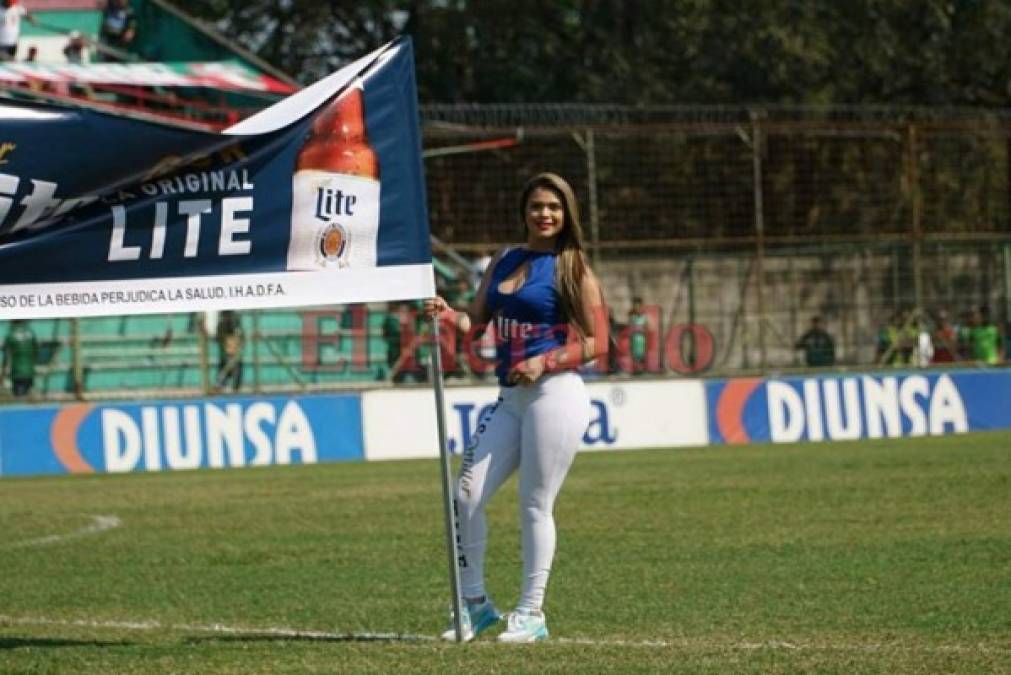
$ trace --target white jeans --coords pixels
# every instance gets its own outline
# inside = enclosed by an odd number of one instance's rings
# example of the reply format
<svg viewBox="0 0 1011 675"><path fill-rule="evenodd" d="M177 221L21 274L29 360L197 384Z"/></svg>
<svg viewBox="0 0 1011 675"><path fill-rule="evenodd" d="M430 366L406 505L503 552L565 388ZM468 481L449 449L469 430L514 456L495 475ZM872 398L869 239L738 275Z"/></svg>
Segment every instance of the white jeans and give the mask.
<svg viewBox="0 0 1011 675"><path fill-rule="evenodd" d="M522 529L523 581L518 609L540 610L555 550L556 539L553 505L589 422L591 407L587 390L580 376L572 371L548 375L532 385L501 388L497 404L479 421L477 431L465 450L456 488L455 505L459 539L458 554L464 598L485 596L483 566L487 538L485 504L514 471L519 468L519 506Z"/></svg>

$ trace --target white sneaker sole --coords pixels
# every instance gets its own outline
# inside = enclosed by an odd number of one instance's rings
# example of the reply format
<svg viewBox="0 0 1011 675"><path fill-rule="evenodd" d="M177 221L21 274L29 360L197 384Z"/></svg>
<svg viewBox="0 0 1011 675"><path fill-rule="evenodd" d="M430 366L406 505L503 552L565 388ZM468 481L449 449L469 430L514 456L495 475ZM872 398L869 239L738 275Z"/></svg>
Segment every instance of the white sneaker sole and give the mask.
<svg viewBox="0 0 1011 675"><path fill-rule="evenodd" d="M549 636L547 632L530 635L511 635L503 633L498 636L497 641L504 643L509 643L522 644L533 643L547 640Z"/></svg>

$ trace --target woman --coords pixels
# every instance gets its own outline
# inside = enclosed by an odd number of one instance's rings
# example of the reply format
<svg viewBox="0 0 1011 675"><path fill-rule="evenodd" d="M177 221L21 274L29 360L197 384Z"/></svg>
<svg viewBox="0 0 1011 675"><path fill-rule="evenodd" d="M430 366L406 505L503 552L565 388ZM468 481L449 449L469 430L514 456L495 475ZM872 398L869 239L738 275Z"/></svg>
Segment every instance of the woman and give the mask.
<svg viewBox="0 0 1011 675"><path fill-rule="evenodd" d="M454 312L441 297L425 301L427 315L445 314L464 334L493 320L496 334L496 372L501 388L497 404L481 421L464 454L456 489L460 565L465 611L462 622L465 641L492 627L501 617L484 589L483 563L486 540L485 503L512 473L518 469L524 569L521 597L498 640L505 642L534 642L549 637L542 605L555 547L554 502L590 419L590 402L584 383L574 369L607 352L607 316L598 282L588 266L584 253L576 199L570 185L556 174L541 173L530 180L521 193L520 210L525 227L526 245L502 250L488 266L475 297L466 311ZM450 629L443 636L452 640L456 634Z"/></svg>

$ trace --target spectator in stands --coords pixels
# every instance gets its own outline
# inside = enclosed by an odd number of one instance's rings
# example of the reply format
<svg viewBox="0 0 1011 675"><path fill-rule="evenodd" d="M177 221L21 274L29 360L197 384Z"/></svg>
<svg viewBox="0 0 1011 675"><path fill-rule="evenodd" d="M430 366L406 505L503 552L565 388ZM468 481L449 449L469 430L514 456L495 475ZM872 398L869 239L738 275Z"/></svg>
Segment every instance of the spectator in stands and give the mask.
<svg viewBox="0 0 1011 675"><path fill-rule="evenodd" d="M913 351L911 355L911 364L920 367L926 367L930 365L934 355L934 347L931 335L926 319L922 316L917 316L913 323L913 328L916 334Z"/></svg>
<svg viewBox="0 0 1011 675"><path fill-rule="evenodd" d="M909 309L903 309L896 312L885 327L879 332L878 338L877 363L881 365L889 365L898 367L907 366L913 363L914 351L918 340L919 330Z"/></svg>
<svg viewBox="0 0 1011 675"><path fill-rule="evenodd" d="M387 365L391 381L398 384L410 380L417 382L426 382L428 378L428 368L431 351L431 331L427 321L415 303L405 301L398 303L392 303L383 322L382 330L387 349Z"/></svg>
<svg viewBox="0 0 1011 675"><path fill-rule="evenodd" d="M475 290L472 286L469 279L461 275L446 288L444 296L447 302L453 307L467 307L472 300L475 294Z"/></svg>
<svg viewBox="0 0 1011 675"><path fill-rule="evenodd" d="M912 307L905 307L900 314L899 348L900 354L900 363L903 365L916 365L916 353L920 332L920 328L917 313Z"/></svg>
<svg viewBox="0 0 1011 675"><path fill-rule="evenodd" d="M935 364L951 363L955 361L958 350L958 336L955 328L950 322L946 311L941 309L936 312L935 319L935 325L932 336L932 341L934 349L933 357L931 362Z"/></svg>
<svg viewBox="0 0 1011 675"><path fill-rule="evenodd" d="M892 356L892 344L895 338L894 332L893 319L888 319L890 320L878 329L878 339L875 352L875 363L879 365L885 365Z"/></svg>
<svg viewBox="0 0 1011 675"><path fill-rule="evenodd" d="M429 367L432 359L432 333L429 320L423 315L421 303L416 302L411 305L410 312L414 319L414 334L411 346L413 357L413 364L408 360L408 373L418 382L428 382Z"/></svg>
<svg viewBox="0 0 1011 675"><path fill-rule="evenodd" d="M386 348L387 375L394 384L404 382L405 374L403 370L401 342L404 327L409 319L405 316L406 312L405 303L401 302L390 302L387 307L387 311L383 319L381 329Z"/></svg>
<svg viewBox="0 0 1011 675"><path fill-rule="evenodd" d="M3 358L0 367L0 377L5 377L9 374L11 382L11 391L15 397L23 397L28 395L33 387L38 351L38 343L35 335L26 321L22 319L12 320L10 330L3 344Z"/></svg>
<svg viewBox="0 0 1011 675"><path fill-rule="evenodd" d="M68 63L77 64L82 64L88 62L87 46L81 33L77 31L71 31L68 35L68 40L63 49L63 53Z"/></svg>
<svg viewBox="0 0 1011 675"><path fill-rule="evenodd" d="M648 367L647 358L648 338L651 327L649 317L644 311L642 297L634 297L628 318L629 336L629 348L632 372L637 375L646 374Z"/></svg>
<svg viewBox="0 0 1011 675"><path fill-rule="evenodd" d="M973 351L973 357L976 361L989 365L999 364L1003 359L1003 339L997 326L992 322L989 307L984 305L976 309L974 325L971 331L971 340Z"/></svg>
<svg viewBox="0 0 1011 675"><path fill-rule="evenodd" d="M219 349L219 366L217 380L218 389L224 389L229 383L234 392L241 388L243 365L244 336L240 318L235 311L227 310L220 313L216 330L216 338Z"/></svg>
<svg viewBox="0 0 1011 675"><path fill-rule="evenodd" d="M120 51L131 52L136 35L136 19L134 13L127 0L108 0L103 13L100 27L99 38L101 43ZM108 61L117 61L121 59L112 54L99 50L99 60Z"/></svg>
<svg viewBox="0 0 1011 675"><path fill-rule="evenodd" d="M79 31L71 31L68 35L68 41L63 50L64 55L68 63L75 64L83 64L88 62L89 56L87 43ZM67 93L77 96L81 96L92 98L94 93L92 88L86 84L70 84Z"/></svg>
<svg viewBox="0 0 1011 675"><path fill-rule="evenodd" d="M35 19L18 0L3 0L0 9L0 61L12 61L16 59L18 43L20 38L22 17L31 23L35 23Z"/></svg>
<svg viewBox="0 0 1011 675"><path fill-rule="evenodd" d="M810 328L803 334L795 344L795 349L804 350L805 358L805 364L809 367L827 367L835 365L835 352L834 341L830 334L825 330L820 316L814 316L811 320Z"/></svg>
<svg viewBox="0 0 1011 675"><path fill-rule="evenodd" d="M34 91L50 91L51 89L48 83L38 78L32 76L26 73L29 88ZM33 45L28 47L25 63L31 65L37 64L38 56L38 50L37 46Z"/></svg>
<svg viewBox="0 0 1011 675"><path fill-rule="evenodd" d="M962 311L960 323L955 326L957 343L957 350L958 360L963 361L973 361L972 332L975 320L975 311L970 308Z"/></svg>

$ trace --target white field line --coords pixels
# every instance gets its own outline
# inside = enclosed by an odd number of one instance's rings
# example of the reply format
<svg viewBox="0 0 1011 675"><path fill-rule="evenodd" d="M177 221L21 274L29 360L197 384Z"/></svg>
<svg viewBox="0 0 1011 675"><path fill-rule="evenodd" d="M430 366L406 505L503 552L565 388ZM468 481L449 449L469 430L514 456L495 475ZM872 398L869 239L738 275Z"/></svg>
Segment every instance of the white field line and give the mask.
<svg viewBox="0 0 1011 675"><path fill-rule="evenodd" d="M265 627L233 626L222 624L168 624L153 620L132 621L55 619L43 617L21 617L0 614L0 626L48 626L156 632L204 633L221 635L327 641L363 641L440 642L437 636L391 632L333 632L282 627ZM905 645L901 643L802 643L774 640L759 642L725 642L687 639L673 640L640 640L572 638L552 638L546 644L631 648L673 649L686 651L719 650L753 651L762 650L807 651L835 651L869 653L882 652L1011 654L1011 644L1006 648L965 644L929 645ZM495 641L480 640L471 644L478 646L498 645Z"/></svg>
<svg viewBox="0 0 1011 675"><path fill-rule="evenodd" d="M723 649L747 651L762 650L807 651L835 651L867 653L897 651L913 653L961 653L1000 654L1011 653L1011 645L1007 648L998 648L982 645L956 644L943 645L905 645L901 643L804 643L779 640L769 640L762 642L719 642L711 640L697 640L687 639L668 641L656 640L632 641L613 639L558 638L551 640L556 643L593 646L620 647L644 647L667 648L686 650L719 650Z"/></svg>
<svg viewBox="0 0 1011 675"><path fill-rule="evenodd" d="M121 519L114 515L90 515L91 523L75 531L60 535L51 535L34 539L17 542L1 547L0 549L17 549L48 545L97 534L123 525Z"/></svg>
<svg viewBox="0 0 1011 675"><path fill-rule="evenodd" d="M221 624L167 624L153 620L130 621L67 620L42 617L15 617L0 614L0 625L26 625L95 628L155 632L191 632L256 637L273 637L295 639L330 641L432 641L439 639L431 636L396 633L373 633L369 632L343 633L275 627L252 627L232 626Z"/></svg>

